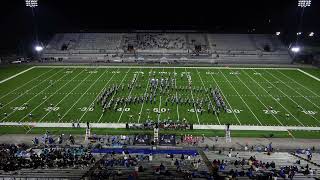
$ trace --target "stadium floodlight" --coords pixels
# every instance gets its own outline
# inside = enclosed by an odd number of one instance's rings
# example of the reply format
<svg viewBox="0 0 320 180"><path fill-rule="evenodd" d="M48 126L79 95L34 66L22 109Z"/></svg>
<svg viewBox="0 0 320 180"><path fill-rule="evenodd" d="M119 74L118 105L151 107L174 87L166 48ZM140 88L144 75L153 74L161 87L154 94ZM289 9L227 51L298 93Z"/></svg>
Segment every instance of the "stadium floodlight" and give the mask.
<svg viewBox="0 0 320 180"><path fill-rule="evenodd" d="M43 47L39 45L37 45L36 44L35 49L37 52L41 52L43 49Z"/></svg>
<svg viewBox="0 0 320 180"><path fill-rule="evenodd" d="M300 47L296 46L293 46L291 49L292 52L296 53L300 52Z"/></svg>
<svg viewBox="0 0 320 180"><path fill-rule="evenodd" d="M276 32L276 34L278 37L281 33L282 32Z"/></svg>
<svg viewBox="0 0 320 180"><path fill-rule="evenodd" d="M33 8L38 6L38 0L25 0L26 6L29 7Z"/></svg>
<svg viewBox="0 0 320 180"><path fill-rule="evenodd" d="M303 8L311 6L311 0L298 0L298 6Z"/></svg>
<svg viewBox="0 0 320 180"><path fill-rule="evenodd" d="M312 37L314 36L314 32L310 32L309 36Z"/></svg>
<svg viewBox="0 0 320 180"><path fill-rule="evenodd" d="M302 34L302 32L297 32L297 34L298 36Z"/></svg>

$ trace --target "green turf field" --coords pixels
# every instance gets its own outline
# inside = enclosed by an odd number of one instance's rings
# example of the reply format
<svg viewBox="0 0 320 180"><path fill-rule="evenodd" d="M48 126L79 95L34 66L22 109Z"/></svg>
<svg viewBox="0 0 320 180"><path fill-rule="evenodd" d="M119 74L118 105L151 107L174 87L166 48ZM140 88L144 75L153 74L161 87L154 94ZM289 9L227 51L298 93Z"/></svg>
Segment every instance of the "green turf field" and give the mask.
<svg viewBox="0 0 320 180"><path fill-rule="evenodd" d="M179 68L140 67L128 68L122 67L102 68L92 68L79 67L75 68L65 67L36 67L14 78L0 84L0 102L2 106L0 110L0 122L64 122L121 123L130 122L141 123L147 120L160 121L166 120L179 121L185 120L191 123L209 125L221 125L229 123L235 125L248 125L269 126L273 125L286 126L313 126L320 127L320 81L306 75L296 69L266 69L198 68L179 67ZM145 93L150 94L150 82L152 78L161 80L168 78L169 88L161 93L159 87L151 104L149 100L141 103L124 103L106 110L103 114L101 105L96 102L103 90L116 85L125 85L116 94L112 94L108 100L112 99L143 96ZM208 111L209 103L216 104L210 93L210 89L219 89L223 99L227 107L227 111L221 110L219 114ZM171 99L176 96L184 101L188 99L198 105L183 103L172 103ZM131 83L135 77L137 79L132 88L128 89L127 85ZM188 87L191 82L192 90ZM4 76L0 70L0 77ZM202 109L199 105L202 100ZM32 117L28 117L31 112Z"/></svg>

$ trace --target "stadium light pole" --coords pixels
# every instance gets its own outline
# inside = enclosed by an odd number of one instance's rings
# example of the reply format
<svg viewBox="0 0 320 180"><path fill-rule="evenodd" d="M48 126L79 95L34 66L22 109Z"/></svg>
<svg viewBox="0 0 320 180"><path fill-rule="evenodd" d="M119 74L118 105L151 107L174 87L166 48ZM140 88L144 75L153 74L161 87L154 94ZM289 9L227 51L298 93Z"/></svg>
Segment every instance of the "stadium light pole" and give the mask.
<svg viewBox="0 0 320 180"><path fill-rule="evenodd" d="M306 7L310 7L311 5L312 0L298 0L298 7L302 8L301 15L300 13L300 18L298 26L298 33L295 35L297 35L295 44L291 49L292 52L296 53L300 52L299 41L299 37L301 36L302 32L303 17L304 13Z"/></svg>
<svg viewBox="0 0 320 180"><path fill-rule="evenodd" d="M302 8L301 14L300 17L299 25L298 30L299 34L297 34L297 42L300 34L301 36L303 22L303 18L304 12L306 7L310 7L311 5L312 0L298 0L298 7Z"/></svg>
<svg viewBox="0 0 320 180"><path fill-rule="evenodd" d="M25 0L25 3L26 7L32 8L31 9L34 22L34 26L35 42L36 42L34 48L38 53L43 50L42 44L41 46L38 39L38 32L36 19L35 12L35 8L38 7L38 0Z"/></svg>

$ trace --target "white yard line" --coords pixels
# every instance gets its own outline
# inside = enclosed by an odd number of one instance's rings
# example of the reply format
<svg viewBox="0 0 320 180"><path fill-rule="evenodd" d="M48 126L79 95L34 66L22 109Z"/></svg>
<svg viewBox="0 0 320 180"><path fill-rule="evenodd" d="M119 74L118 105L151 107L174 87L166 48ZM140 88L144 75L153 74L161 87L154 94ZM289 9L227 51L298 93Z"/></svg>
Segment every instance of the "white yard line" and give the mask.
<svg viewBox="0 0 320 180"><path fill-rule="evenodd" d="M1 99L5 97L13 92L14 92L19 89L20 89L26 85L32 82L41 77L49 72L50 72L54 69L50 69L52 70L46 71L38 76L36 77L35 77L22 85L17 87L17 88L9 92L1 97L0 98Z"/></svg>
<svg viewBox="0 0 320 180"><path fill-rule="evenodd" d="M127 105L127 103L125 103L125 104L118 119L118 124L120 121L122 116L125 109ZM130 91L128 97L130 97L135 86L134 84ZM137 83L139 75L141 74L139 72L136 79L136 83ZM141 71L141 70L142 69L138 70Z"/></svg>
<svg viewBox="0 0 320 180"><path fill-rule="evenodd" d="M241 123L238 117L235 112L234 112L232 107L230 103L228 101L225 95L224 95L222 90L219 86L217 82L213 76L214 75L210 74L211 77L214 81L220 91L221 95L223 96L226 101L226 102L232 111L235 117L241 126ZM212 72L211 70L210 72Z"/></svg>
<svg viewBox="0 0 320 180"><path fill-rule="evenodd" d="M289 79L293 82L299 85L313 94L318 97L320 97L320 95L319 95L305 86L291 78L280 71L278 69L277 72L278 72L284 76Z"/></svg>
<svg viewBox="0 0 320 180"><path fill-rule="evenodd" d="M42 101L43 102L39 104L39 105L32 109L32 111L31 111L22 118L19 122L23 121L23 119L25 119L28 115L29 114L36 110L38 108L43 104L48 101L45 101L54 95L64 87L68 84L79 75L81 74L81 72L79 73L70 80L63 85L57 90L48 97L47 98L46 100ZM39 121L40 123L42 119L40 119ZM64 76L67 75L66 73ZM58 82L57 80L56 82Z"/></svg>
<svg viewBox="0 0 320 180"><path fill-rule="evenodd" d="M91 73L90 75L86 77L83 81L79 83L70 91L56 104L53 106L56 107L66 98L69 97L70 94L76 89L84 82L85 82L85 81L89 76L90 78ZM41 121L52 111L48 111L45 115L46 116L44 116L39 120ZM78 74L80 74L85 71L83 70ZM59 124L61 119L58 121Z"/></svg>
<svg viewBox="0 0 320 180"><path fill-rule="evenodd" d="M276 101L274 96L273 96L263 87L254 79L246 72L245 71L241 71L243 72L252 80L262 89L276 102L286 111L298 122L301 124L301 122L287 109L278 101Z"/></svg>
<svg viewBox="0 0 320 180"><path fill-rule="evenodd" d="M271 73L265 70L265 72L266 72L272 76L274 78L278 80L287 87L291 89L301 96L302 96L308 101L314 105L318 108L320 108L311 101L305 97L300 93L291 87L287 85L280 79L276 77ZM287 96L290 100L294 102L298 107L300 105L290 97L288 96ZM317 121L320 122L318 119L311 114L308 114ZM301 107L304 112L306 110L301 106L299 107Z"/></svg>
<svg viewBox="0 0 320 180"><path fill-rule="evenodd" d="M34 98L36 97L44 91L50 87L52 86L50 85L48 86L44 89L43 89L39 92L34 95L36 96L34 96L27 101L22 104L22 105L29 102ZM7 114L7 117L2 118L1 121L2 121L7 118L12 114L17 111L13 110L11 113ZM54 74L52 75L48 78L46 79L48 79L60 72L62 70L58 71ZM65 74L65 75L60 78L62 78L66 75L68 74ZM16 97L18 98L14 98L17 99L21 96ZM38 83L37 87L39 85ZM53 83L54 84L57 82Z"/></svg>
<svg viewBox="0 0 320 180"><path fill-rule="evenodd" d="M139 111L138 124L140 121L142 112L144 104L145 101L143 101L141 106L140 113ZM147 84L144 94L143 95L143 99L144 97L144 96L146 93L148 89L150 81L149 80L149 75L148 77ZM153 69L151 67L151 70L149 72L152 72ZM148 73L150 74L152 73Z"/></svg>
<svg viewBox="0 0 320 180"><path fill-rule="evenodd" d="M226 77L223 72L222 73L220 69L219 71L229 83L231 86L239 96L240 98L244 103L249 110L253 115L260 125L262 125L262 124L255 114L244 100L240 95L239 93L235 88L229 81Z"/></svg>
<svg viewBox="0 0 320 180"><path fill-rule="evenodd" d="M129 68L127 72L126 72L124 77L122 79L119 85L121 85L128 74L130 72L131 68ZM101 120L104 115L103 113L102 113L99 118L98 122L99 124ZM111 98L112 99L113 99L116 93L114 93Z"/></svg>
<svg viewBox="0 0 320 180"><path fill-rule="evenodd" d="M106 71L104 71L96 80L96 81L91 84L87 89L84 94L81 95L77 100L67 111L60 119L59 121L63 119L75 105L81 100L85 93L87 93L91 88L95 83L96 85L97 80L98 80L104 75ZM92 72L89 76L92 74L93 74ZM76 122L79 123L79 122L80 121Z"/></svg>
<svg viewBox="0 0 320 180"><path fill-rule="evenodd" d="M194 110L195 110L197 119L198 120L198 124L200 125L200 121L198 115L198 114L195 103L194 102L195 102L193 94L192 90L193 91L192 87L193 89L193 84L190 90L193 101ZM187 72L185 67L186 76L187 76ZM190 72L190 76L191 78L191 74Z"/></svg>
<svg viewBox="0 0 320 180"><path fill-rule="evenodd" d="M0 84L5 82L18 76L28 71L29 71L35 67L31 67L27 69L16 74L9 77L5 79L0 81Z"/></svg>
<svg viewBox="0 0 320 180"><path fill-rule="evenodd" d="M177 88L176 83L176 76L177 78L176 72L174 67L174 72L175 84L176 98L178 96L176 88ZM179 107L177 103L176 108L177 106L177 110L178 122L180 120Z"/></svg>
<svg viewBox="0 0 320 180"><path fill-rule="evenodd" d="M294 116L294 120L295 118L297 122L299 122L302 126L306 126L298 119L288 110L280 103L277 101L275 102L277 102L289 113L293 118ZM274 85L268 80L262 76L261 77L271 85L273 85L271 86L278 88ZM287 97L287 95L282 92L282 91L278 89L279 91ZM266 92L272 96L270 93L266 91ZM254 72L256 72L255 69ZM261 88L260 84L259 85Z"/></svg>
<svg viewBox="0 0 320 180"><path fill-rule="evenodd" d="M26 94L28 94L26 93L37 87L41 84L43 83L48 79L49 79L55 75L59 72L62 70L58 71L47 78L41 82L32 87L33 88L28 89L24 92L20 94L18 95L20 96L18 96L5 104L4 104L2 108L5 107L21 97L22 96Z"/></svg>
<svg viewBox="0 0 320 180"><path fill-rule="evenodd" d="M282 82L284 85L288 87L294 91L302 97L308 101L312 104L319 109L320 109L320 107L313 102L305 96L293 88L291 86L287 85L288 84L284 82L280 79L275 76L271 73L267 71L270 75ZM305 86L300 85L303 87Z"/></svg>
<svg viewBox="0 0 320 180"><path fill-rule="evenodd" d="M159 100L158 113L159 111L158 116L158 123L159 123L161 112L161 101L162 97L160 94Z"/></svg>
<svg viewBox="0 0 320 180"><path fill-rule="evenodd" d="M249 90L264 107L267 111L268 108L260 99L246 84L237 76L236 76L243 85L248 89L249 89ZM270 114L278 121L280 125L283 125L283 123L281 123L281 121L272 113Z"/></svg>
<svg viewBox="0 0 320 180"><path fill-rule="evenodd" d="M295 69L302 73L318 81L320 81L320 79L317 77L313 75L311 75L311 74L304 71L300 69Z"/></svg>
<svg viewBox="0 0 320 180"><path fill-rule="evenodd" d="M200 71L199 73L198 69L196 69L197 71L197 75L198 73L199 78L201 81L202 85L205 89L206 92L207 90L207 89L203 82L202 77L200 75ZM214 104L212 102L211 99L207 93L206 94L207 98L208 98L212 105ZM221 125L219 117L216 115L219 125Z"/></svg>
<svg viewBox="0 0 320 180"><path fill-rule="evenodd" d="M159 112L157 116L158 116L158 118L157 122L159 123L160 117L162 112L161 111L161 100L162 98L160 93L159 101L158 112ZM163 77L164 68L162 70L162 74L161 74Z"/></svg>
<svg viewBox="0 0 320 180"><path fill-rule="evenodd" d="M94 100L92 101L88 107L91 107L92 107L92 106L98 98L102 92L107 86L111 80L112 80L116 73L114 73L108 81L100 91ZM82 119L88 111L90 109L88 108L86 110L82 115L79 120L80 123ZM108 72L107 69L106 72ZM118 72L118 69L117 70Z"/></svg>

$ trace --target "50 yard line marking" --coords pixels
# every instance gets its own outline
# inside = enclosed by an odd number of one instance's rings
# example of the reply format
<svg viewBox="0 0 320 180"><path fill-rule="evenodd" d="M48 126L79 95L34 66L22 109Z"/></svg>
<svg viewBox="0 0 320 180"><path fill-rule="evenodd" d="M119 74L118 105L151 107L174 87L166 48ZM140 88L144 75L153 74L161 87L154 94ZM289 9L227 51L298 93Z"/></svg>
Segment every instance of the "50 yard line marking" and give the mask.
<svg viewBox="0 0 320 180"><path fill-rule="evenodd" d="M221 73L223 72L219 69L219 71L224 77L235 91L238 95L242 101L253 115L260 125L262 125L262 123L260 121L248 105L240 95L233 85L231 84L224 74L225 73Z"/></svg>
<svg viewBox="0 0 320 180"><path fill-rule="evenodd" d="M198 69L196 69L198 75L201 81L202 85L205 89L207 92L207 89L203 82L202 77L200 75L200 71L199 73ZM211 99L207 93L206 94L206 95L212 105L214 104L212 102ZM221 125L220 121L218 116L216 115L219 125Z"/></svg>
<svg viewBox="0 0 320 180"><path fill-rule="evenodd" d="M195 109L197 120L198 120L198 124L200 125L200 121L198 115L195 103L194 103L195 101L194 100L193 91L192 93L193 89L192 90L193 86L193 84L190 90L193 101L194 111ZM185 72L187 77L187 71L185 67ZM190 76L191 78L191 74L190 72Z"/></svg>
<svg viewBox="0 0 320 180"><path fill-rule="evenodd" d="M236 76L243 85L245 85L245 86L258 100L264 107L265 109L269 109L268 108L260 99L246 84L237 76ZM276 116L272 113L271 114L279 123L279 124L283 126L283 125Z"/></svg>
<svg viewBox="0 0 320 180"><path fill-rule="evenodd" d="M233 110L233 109L231 105L228 101L225 95L224 95L222 90L219 86L217 82L213 76L214 75L210 74L211 77L214 81L216 85L220 91L221 95L223 96L226 101L226 102L232 111L235 117L241 126L241 123L238 117ZM214 71L209 71L212 72Z"/></svg>
<svg viewBox="0 0 320 180"><path fill-rule="evenodd" d="M44 75L48 73L53 70L55 69L50 69L52 70L46 71L38 76L33 78L24 84L20 86L19 86L15 89L4 95L0 97L0 99L4 98L5 97L11 93L14 92L19 89L32 82L33 81L34 81Z"/></svg>
<svg viewBox="0 0 320 180"><path fill-rule="evenodd" d="M141 115L143 108L144 104L144 100L143 100L139 114L138 120L138 124L140 121ZM143 95L143 99L144 97L144 96L146 93L148 89L150 81L149 83L149 75L148 77L147 84L144 94ZM152 67L151 70L150 69L149 73L150 75L153 69Z"/></svg>
<svg viewBox="0 0 320 180"><path fill-rule="evenodd" d="M298 122L303 126L305 126L302 122L297 119L292 113L285 108L282 104L277 101L275 102L277 102L285 109L286 109L286 110L290 115L294 117L294 120L295 118L297 122ZM261 76L264 80L274 87L277 87L272 84L272 83L262 76ZM282 91L278 89L280 92L286 96L288 96L282 92ZM265 90L267 93L274 98L272 95L270 95L270 93ZM252 71L256 72L258 71L254 70ZM261 88L260 84L259 85Z"/></svg>
<svg viewBox="0 0 320 180"><path fill-rule="evenodd" d="M158 124L160 119L161 113L161 101L162 97L160 93L159 101L158 112ZM164 67L162 70L161 79L162 77L164 73L163 74L164 71Z"/></svg>
<svg viewBox="0 0 320 180"><path fill-rule="evenodd" d="M130 72L131 68L129 68L125 75L122 79L120 83L120 85L121 85L128 74ZM99 118L98 122L99 124L101 120L104 115L103 113L102 113ZM112 99L113 99L116 93L114 93L111 98Z"/></svg>
<svg viewBox="0 0 320 180"><path fill-rule="evenodd" d="M176 80L176 76L177 78L175 69L174 67L174 72L175 84L176 98L178 96L177 91ZM178 122L180 118L178 117L180 117L179 112L179 107L177 102L177 110Z"/></svg>
<svg viewBox="0 0 320 180"><path fill-rule="evenodd" d="M97 95L96 97L91 103L86 110L82 115L79 120L80 123L82 119L88 111L90 107L91 108L95 102L101 94L103 91L107 86L111 80L112 80L116 73L114 73L108 81L103 87ZM117 71L120 69L118 68L116 71ZM108 72L107 70L104 71Z"/></svg>
<svg viewBox="0 0 320 180"><path fill-rule="evenodd" d="M86 93L90 90L93 85L96 84L97 81L104 75L106 71L105 71L96 79L97 80L93 82L89 87L89 89L88 87L84 94L82 94L78 99L68 110L61 118L60 120L62 120L69 112L82 98L84 95ZM89 76L92 74L93 74L92 72ZM79 122L80 121L76 122L79 123Z"/></svg>
<svg viewBox="0 0 320 180"><path fill-rule="evenodd" d="M126 107L127 103L125 103L125 104L118 119L118 123L119 123L123 114L124 110ZM134 83L133 86L130 91L128 97L130 97L134 88L135 88L135 87ZM138 74L136 79L136 83L137 83L139 75L141 74L139 73ZM140 72L141 71L141 67L139 71Z"/></svg>
<svg viewBox="0 0 320 180"><path fill-rule="evenodd" d="M79 73L70 80L68 81L57 90L53 93L46 99L48 99L54 95L64 87L68 84L79 75L81 74L81 72ZM34 111L47 101L45 101L47 100L43 101L31 111L26 115L18 122L20 122L28 116L28 114L32 113ZM40 122L41 122L41 120L37 121Z"/></svg>

